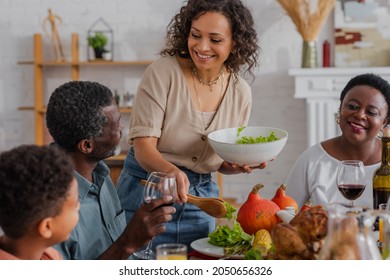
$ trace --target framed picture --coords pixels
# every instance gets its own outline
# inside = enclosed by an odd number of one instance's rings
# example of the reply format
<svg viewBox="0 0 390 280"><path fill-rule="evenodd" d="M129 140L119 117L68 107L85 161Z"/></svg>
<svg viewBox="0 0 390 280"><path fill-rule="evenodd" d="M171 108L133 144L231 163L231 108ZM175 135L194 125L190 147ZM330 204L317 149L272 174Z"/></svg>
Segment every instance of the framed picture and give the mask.
<svg viewBox="0 0 390 280"><path fill-rule="evenodd" d="M336 0L334 19L335 33L335 50L334 63L335 67L373 67L390 66L390 0Z"/></svg>

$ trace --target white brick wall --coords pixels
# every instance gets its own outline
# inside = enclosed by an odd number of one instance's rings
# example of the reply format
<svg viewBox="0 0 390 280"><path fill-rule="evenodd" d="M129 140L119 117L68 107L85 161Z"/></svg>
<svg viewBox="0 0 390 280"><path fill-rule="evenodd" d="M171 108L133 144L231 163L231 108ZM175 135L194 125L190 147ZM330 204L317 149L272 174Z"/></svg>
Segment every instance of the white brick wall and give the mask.
<svg viewBox="0 0 390 280"><path fill-rule="evenodd" d="M86 36L88 29L99 17L103 17L110 25L114 31L115 43L114 55L116 60L153 59L162 46L166 26L184 1L178 0L29 0L0 0L0 32L1 36L0 51L0 151L25 143L33 143L34 139L32 112L16 110L20 106L31 106L33 102L33 70L31 66L17 65L17 61L32 59L33 54L32 35L37 32L43 33L42 24L50 7L64 21L58 26L66 57L70 56L70 36L74 31L80 34L80 59L86 59ZM281 184L295 159L306 147L306 128L305 101L293 99L294 80L286 74L288 69L300 67L301 39L290 19L283 11L275 0L246 0L254 15L262 49L260 64L255 80L252 85L254 103L250 125L276 126L289 131L289 139L280 156L265 169L249 175L224 176L224 195L244 200L253 185L260 182L265 184L264 197L271 197L277 186ZM142 69L119 68L91 69L82 69L81 79L96 79L113 89L124 90L129 86L125 78L140 77ZM45 88L48 93L61 83L70 79L70 71L64 68L51 68L45 72ZM324 37L331 38L331 20L329 20L319 38L319 45ZM45 37L45 58L53 57L53 53Z"/></svg>

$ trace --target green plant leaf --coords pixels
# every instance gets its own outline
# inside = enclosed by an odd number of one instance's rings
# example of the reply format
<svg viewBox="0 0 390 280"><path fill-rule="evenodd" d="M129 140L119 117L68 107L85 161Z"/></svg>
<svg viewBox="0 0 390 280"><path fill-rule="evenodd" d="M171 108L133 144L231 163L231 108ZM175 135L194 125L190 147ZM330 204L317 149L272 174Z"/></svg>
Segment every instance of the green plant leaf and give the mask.
<svg viewBox="0 0 390 280"><path fill-rule="evenodd" d="M101 32L96 32L94 36L89 36L88 39L87 37L88 43L92 48L97 49L103 49L106 44L107 44L108 40L108 38Z"/></svg>

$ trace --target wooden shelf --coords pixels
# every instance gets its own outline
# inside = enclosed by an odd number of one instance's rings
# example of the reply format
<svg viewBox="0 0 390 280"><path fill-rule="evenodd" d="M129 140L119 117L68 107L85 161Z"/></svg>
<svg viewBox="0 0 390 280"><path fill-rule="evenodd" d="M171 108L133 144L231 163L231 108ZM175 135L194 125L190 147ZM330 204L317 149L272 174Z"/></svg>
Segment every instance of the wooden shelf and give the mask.
<svg viewBox="0 0 390 280"><path fill-rule="evenodd" d="M17 108L19 110L34 110L34 107L30 106L22 106Z"/></svg>
<svg viewBox="0 0 390 280"><path fill-rule="evenodd" d="M127 153L121 153L121 154L117 156L113 156L104 160L104 161L110 169L110 176L115 186L117 185L123 166Z"/></svg>
<svg viewBox="0 0 390 280"><path fill-rule="evenodd" d="M111 161L124 161L126 157L127 153L122 153L117 156L113 156L106 159L106 160Z"/></svg>
<svg viewBox="0 0 390 280"><path fill-rule="evenodd" d="M119 110L122 113L127 114L131 113L132 109L133 108L125 107L120 107ZM34 110L36 109L32 106L21 106L23 107L18 107L18 110L27 110L25 111L30 110ZM41 108L43 109L37 109L38 112L43 114L46 113L46 108Z"/></svg>
<svg viewBox="0 0 390 280"><path fill-rule="evenodd" d="M94 60L96 61L91 61L79 62L78 65L83 66L145 66L151 64L152 62L151 60L139 61L110 61L98 60Z"/></svg>
<svg viewBox="0 0 390 280"><path fill-rule="evenodd" d="M82 61L77 63L69 61L44 61L40 62L28 61L19 61L18 64L21 65L33 65L35 64L39 66L60 66L58 67L64 66L68 67L69 66L145 66L151 64L152 62L151 60L139 61L111 61L98 60L94 61Z"/></svg>
<svg viewBox="0 0 390 280"><path fill-rule="evenodd" d="M18 61L17 64L20 65L33 65L34 63L34 61Z"/></svg>
<svg viewBox="0 0 390 280"><path fill-rule="evenodd" d="M67 66L67 67L72 65L72 62L68 61L44 61L40 62L28 61L19 61L18 64L21 65L30 65L47 66Z"/></svg>
<svg viewBox="0 0 390 280"><path fill-rule="evenodd" d="M120 107L119 109L120 113L124 113L124 114L128 113L128 114L132 112L132 108L126 107Z"/></svg>
<svg viewBox="0 0 390 280"><path fill-rule="evenodd" d="M33 36L34 50L34 59L30 61L19 61L18 65L32 65L34 68L34 90L35 100L33 106L24 106L17 108L20 110L31 110L34 112L35 126L35 142L37 145L41 145L45 144L45 128L46 126L45 121L46 105L44 101L44 67L69 67L71 71L71 80L79 80L80 74L80 67L126 67L124 66L133 67L146 66L152 63L152 60L128 61L107 61L103 60L83 61L79 60L78 34L73 33L71 37L71 59L66 61L46 60L43 59L42 35L38 33ZM126 107L122 107L118 110L124 114L130 114L133 108Z"/></svg>

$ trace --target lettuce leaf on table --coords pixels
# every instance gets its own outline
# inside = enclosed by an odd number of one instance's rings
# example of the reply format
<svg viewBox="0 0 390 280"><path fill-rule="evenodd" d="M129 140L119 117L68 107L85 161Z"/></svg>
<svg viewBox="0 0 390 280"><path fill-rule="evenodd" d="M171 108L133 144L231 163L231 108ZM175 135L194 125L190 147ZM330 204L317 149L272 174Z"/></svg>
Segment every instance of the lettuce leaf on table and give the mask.
<svg viewBox="0 0 390 280"><path fill-rule="evenodd" d="M251 248L251 243L254 235L250 235L244 232L238 222L234 221L233 227L231 228L226 225L218 225L214 231L209 234L209 243L218 246L224 247L225 256L223 257L228 257L234 255L243 254Z"/></svg>

